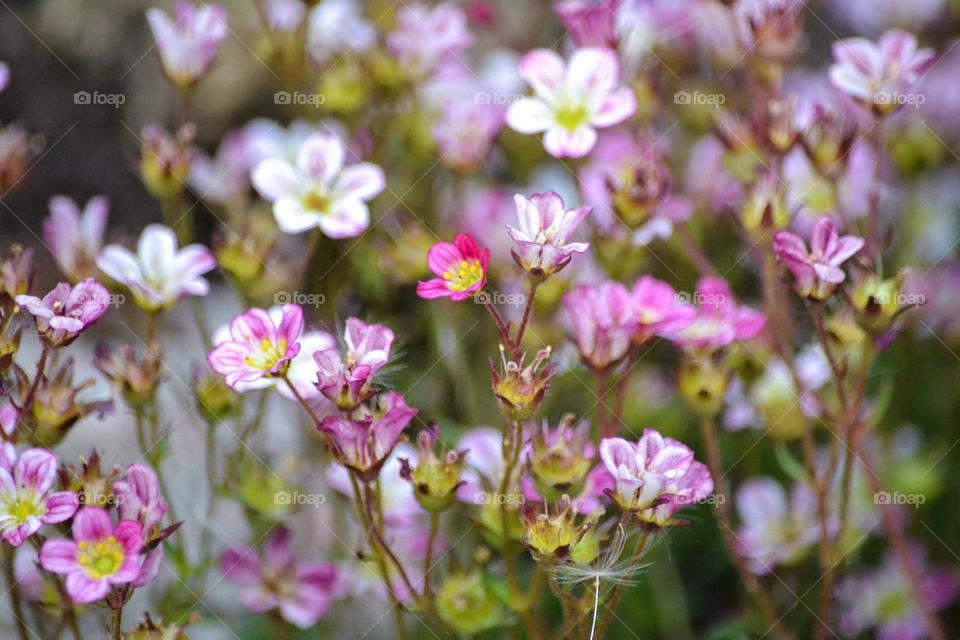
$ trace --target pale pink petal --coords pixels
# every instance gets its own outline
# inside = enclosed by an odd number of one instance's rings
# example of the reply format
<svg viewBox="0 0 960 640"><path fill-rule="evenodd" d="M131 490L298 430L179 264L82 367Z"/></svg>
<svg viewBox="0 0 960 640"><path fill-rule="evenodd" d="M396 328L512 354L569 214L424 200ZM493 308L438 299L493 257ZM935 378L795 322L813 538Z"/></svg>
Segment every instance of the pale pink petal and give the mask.
<svg viewBox="0 0 960 640"><path fill-rule="evenodd" d="M565 80L566 89L572 95L585 98L601 95L608 93L616 86L619 76L619 62L615 53L609 49L603 48L583 48L575 51L570 61Z"/></svg>
<svg viewBox="0 0 960 640"><path fill-rule="evenodd" d="M53 573L64 574L74 571L80 568L76 558L77 552L77 547L74 542L66 540L51 540L44 543L39 554L39 562L44 569Z"/></svg>
<svg viewBox="0 0 960 640"><path fill-rule="evenodd" d="M300 180L294 168L288 162L275 158L270 158L262 161L255 167L251 175L251 181L262 197L269 201L275 201L281 198L297 196L302 188Z"/></svg>
<svg viewBox="0 0 960 640"><path fill-rule="evenodd" d="M545 49L536 49L523 56L518 67L518 73L533 89L536 94L547 101L552 101L561 89L566 71L566 66L563 59L552 51Z"/></svg>
<svg viewBox="0 0 960 640"><path fill-rule="evenodd" d="M633 91L627 87L623 87L605 97L595 108L590 118L590 123L597 127L609 127L620 123L626 120L636 112L637 104Z"/></svg>
<svg viewBox="0 0 960 640"><path fill-rule="evenodd" d="M583 127L572 132L562 128L550 128L544 136L544 146L548 152L555 157L568 157L577 158L586 156L593 148L596 142L597 134L593 128Z"/></svg>
<svg viewBox="0 0 960 640"><path fill-rule="evenodd" d="M328 186L340 172L343 167L345 151L343 144L336 135L324 133L310 136L301 146L297 155L297 168L311 180Z"/></svg>
<svg viewBox="0 0 960 640"><path fill-rule="evenodd" d="M73 601L78 604L87 604L99 601L105 597L110 590L110 586L108 580L93 580L87 577L83 571L75 571L67 575L66 582L66 588L68 593Z"/></svg>
<svg viewBox="0 0 960 640"><path fill-rule="evenodd" d="M380 167L371 163L360 163L344 169L337 180L333 191L336 199L345 198L352 198L367 201L379 195L384 189L386 185L384 173Z"/></svg>
<svg viewBox="0 0 960 640"><path fill-rule="evenodd" d="M544 102L536 98L523 98L511 104L506 115L506 122L510 128L521 133L528 134L539 133L545 131L553 125L553 114Z"/></svg>

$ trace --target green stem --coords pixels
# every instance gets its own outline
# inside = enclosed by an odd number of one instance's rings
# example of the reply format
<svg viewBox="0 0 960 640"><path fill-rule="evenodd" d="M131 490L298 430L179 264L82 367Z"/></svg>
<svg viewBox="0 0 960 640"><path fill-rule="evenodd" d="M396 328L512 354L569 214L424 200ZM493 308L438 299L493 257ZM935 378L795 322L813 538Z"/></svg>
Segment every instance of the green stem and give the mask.
<svg viewBox="0 0 960 640"><path fill-rule="evenodd" d="M17 582L14 565L14 548L7 546L4 553L3 566L11 603L12 612L16 627L19 640L30 640L30 632L25 620L21 595Z"/></svg>
<svg viewBox="0 0 960 640"><path fill-rule="evenodd" d="M122 640L122 606L119 606L113 609L112 618L112 640Z"/></svg>

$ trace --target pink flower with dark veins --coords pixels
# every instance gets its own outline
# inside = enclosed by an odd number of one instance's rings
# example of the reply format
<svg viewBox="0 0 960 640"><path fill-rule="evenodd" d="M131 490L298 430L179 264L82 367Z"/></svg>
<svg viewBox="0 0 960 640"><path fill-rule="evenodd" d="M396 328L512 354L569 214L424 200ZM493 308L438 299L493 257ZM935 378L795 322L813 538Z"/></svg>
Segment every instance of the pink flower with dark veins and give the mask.
<svg viewBox="0 0 960 640"><path fill-rule="evenodd" d="M584 362L596 370L604 370L620 361L628 353L637 325L630 310L632 305L629 291L621 284L611 280L595 285L582 285L565 295L562 301L572 328L574 341Z"/></svg>
<svg viewBox="0 0 960 640"><path fill-rule="evenodd" d="M615 481L615 489L610 495L622 509L634 512L641 521L663 527L670 524L676 511L685 506L695 505L713 493L713 481L705 465L694 460L694 452L684 444L671 438L665 438L656 430L646 429L636 445L621 438L604 438L599 445L602 462Z"/></svg>
<svg viewBox="0 0 960 640"><path fill-rule="evenodd" d="M403 432L417 413L417 409L408 406L400 393L389 391L378 398L372 407L361 406L346 416L331 416L324 419L318 429L329 437L331 447L338 461L364 479L375 478Z"/></svg>
<svg viewBox="0 0 960 640"><path fill-rule="evenodd" d="M862 249L865 243L864 239L853 235L839 236L832 218L825 216L819 218L814 226L810 251L802 238L788 231L779 231L774 238L774 250L777 256L787 267L794 276L799 295L819 300L826 300L847 277L840 266Z"/></svg>
<svg viewBox="0 0 960 640"><path fill-rule="evenodd" d="M282 377L287 372L290 362L301 350L300 339L303 323L303 310L297 305L283 305L274 316L261 308L252 308L234 318L230 326L230 339L219 344L210 352L207 359L213 370L224 376L227 384L232 387L255 382L265 377Z"/></svg>
<svg viewBox="0 0 960 640"><path fill-rule="evenodd" d="M20 546L29 537L38 531L42 525L64 522L73 516L79 506L79 496L73 491L52 491L57 479L59 461L53 453L45 449L35 448L24 451L18 458L12 449L1 456L0 471L0 534L5 542L15 547Z"/></svg>
<svg viewBox="0 0 960 640"><path fill-rule="evenodd" d="M123 520L114 525L107 511L99 507L85 507L78 511L71 525L73 540L52 540L45 542L40 552L40 564L45 570L66 576L65 584L68 595L76 604L89 604L103 599L114 585L122 585L132 583L141 574L140 561L143 540L141 524L132 520Z"/></svg>
<svg viewBox="0 0 960 640"><path fill-rule="evenodd" d="M546 277L559 271L567 265L575 253L584 253L590 247L588 242L569 242L570 237L591 211L591 207L585 205L575 209L566 209L563 199L556 192L536 193L529 199L520 194L514 195L519 221L519 228L507 226L509 234L514 243L512 251L513 258L519 266L536 277Z"/></svg>
<svg viewBox="0 0 960 640"><path fill-rule="evenodd" d="M313 358L315 364L316 388L320 393L344 411L355 409L376 393L372 388L374 376L389 360L394 334L388 327L377 324L368 324L357 318L348 318L344 335L346 351L343 357L335 344L314 353Z"/></svg>
<svg viewBox="0 0 960 640"><path fill-rule="evenodd" d="M616 54L609 49L595 48L583 48L575 51L568 62L550 50L538 49L526 54L519 63L519 73L533 89L535 96L521 99L511 105L506 116L508 126L523 134L544 133L544 148L555 157L584 157L593 149L597 140L596 129L610 127L625 121L636 112L637 104L633 91L628 87L620 84L620 65Z"/></svg>
<svg viewBox="0 0 960 640"><path fill-rule="evenodd" d="M60 283L42 299L28 295L17 295L15 301L34 317L38 331L48 343L57 347L68 345L78 337L82 331L94 323L104 314L110 303L110 295L107 289L94 279L89 278L72 287L66 283Z"/></svg>

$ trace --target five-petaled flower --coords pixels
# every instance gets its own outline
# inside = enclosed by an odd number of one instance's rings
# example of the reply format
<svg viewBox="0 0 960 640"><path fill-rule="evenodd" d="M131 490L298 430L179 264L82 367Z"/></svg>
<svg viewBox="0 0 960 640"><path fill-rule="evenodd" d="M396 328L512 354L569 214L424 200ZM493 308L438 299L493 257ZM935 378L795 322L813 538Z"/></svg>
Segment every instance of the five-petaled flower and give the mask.
<svg viewBox="0 0 960 640"><path fill-rule="evenodd" d="M60 283L42 299L28 295L17 295L15 301L35 318L38 331L49 344L56 346L64 346L75 340L81 332L99 319L107 309L110 299L110 295L106 288L94 279L89 278L72 287L67 283Z"/></svg>
<svg viewBox="0 0 960 640"><path fill-rule="evenodd" d="M829 71L830 80L835 87L878 115L887 115L912 99L909 93L921 76L934 64L936 54L930 49L918 49L916 38L911 34L898 30L890 30L881 37L877 45L863 38L851 38L833 43L833 54L836 61Z"/></svg>
<svg viewBox="0 0 960 640"><path fill-rule="evenodd" d="M227 579L241 587L239 599L242 604L258 614L276 610L283 619L302 630L314 625L325 615L338 592L338 573L333 565L306 562L298 558L294 551L289 530L282 526L269 535L262 553L254 548L235 548L227 550L221 558L221 571Z"/></svg>
<svg viewBox="0 0 960 640"><path fill-rule="evenodd" d="M591 207L587 206L567 210L562 198L553 191L533 195L529 200L519 193L514 197L519 219L519 228L507 227L513 243L512 256L519 266L536 277L546 277L564 268L570 261L574 253L584 253L590 246L584 242L567 243L570 236L591 211Z"/></svg>
<svg viewBox="0 0 960 640"><path fill-rule="evenodd" d="M384 174L380 167L364 162L344 167L346 150L342 141L334 134L320 133L309 136L298 149L295 166L280 158L268 158L257 164L252 173L253 184L262 196L273 203L274 215L281 230L295 235L316 227L331 238L340 239L360 236L369 226L369 210L366 203L382 192L386 184Z"/></svg>
<svg viewBox="0 0 960 640"><path fill-rule="evenodd" d="M455 301L465 300L483 288L486 282L490 253L488 249L480 247L470 234L462 233L456 236L453 243L441 242L432 246L427 254L428 266L438 277L425 281L420 281L417 288L417 293L420 297L428 299L443 297L449 297Z"/></svg>
<svg viewBox="0 0 960 640"><path fill-rule="evenodd" d="M14 463L12 455L0 455L0 534L5 542L13 546L19 546L30 536L37 532L43 524L53 524L62 522L72 517L79 507L79 496L71 491L51 492L57 479L58 461L55 455L46 449L35 448L24 451Z"/></svg>
<svg viewBox="0 0 960 640"><path fill-rule="evenodd" d="M181 298L187 296L205 296L209 291L209 283L201 276L215 268L217 262L208 248L196 243L179 250L176 236L170 228L153 223L145 228L139 239L136 254L118 245L108 245L97 259L97 266L107 275L128 288L139 306L150 313L171 307Z"/></svg>
<svg viewBox="0 0 960 640"><path fill-rule="evenodd" d="M607 438L601 441L600 452L603 463L615 482L615 490L610 492L611 497L622 509L634 512L641 521L659 526L665 526L671 522L676 511L682 507L695 504L703 500L713 492L713 480L705 465L694 460L694 452L684 444L671 438L665 438L655 430L646 428L639 441L635 444L620 438Z"/></svg>
<svg viewBox="0 0 960 640"><path fill-rule="evenodd" d="M317 370L316 388L325 397L336 404L340 410L346 411L354 409L374 395L372 385L375 374L388 362L395 333L389 328L378 324L368 324L357 318L348 318L344 338L346 345L346 354L342 357L339 350L334 344L313 354Z"/></svg>
<svg viewBox="0 0 960 640"><path fill-rule="evenodd" d="M631 293L630 310L636 322L636 330L634 334L634 343L641 344L655 335L665 334L682 329L692 323L696 315L696 308L679 300L677 293L671 286L650 276L643 276L637 280Z"/></svg>
<svg viewBox="0 0 960 640"><path fill-rule="evenodd" d="M303 310L297 305L288 304L276 309L272 314L260 308L252 308L234 318L230 325L230 338L215 346L208 356L208 364L218 373L224 376L226 383L233 388L256 382L265 377L282 377L286 372L292 359L299 353L301 346L299 342L303 325Z"/></svg>
<svg viewBox="0 0 960 640"><path fill-rule="evenodd" d="M73 540L53 540L45 542L40 552L40 565L49 572L66 575L65 584L67 592L76 604L89 604L105 598L112 586L132 583L141 573L142 527L137 521L123 520L114 525L107 511L99 507L85 507L78 511L72 523Z"/></svg>
<svg viewBox="0 0 960 640"><path fill-rule="evenodd" d="M749 340L760 334L766 326L766 316L762 313L737 303L727 282L721 278L713 277L703 277L697 284L694 300L697 304L697 313L693 321L682 328L663 333L663 335L683 348L708 351L725 347L738 340Z"/></svg>
<svg viewBox="0 0 960 640"><path fill-rule="evenodd" d="M533 89L536 96L522 99L511 105L506 117L508 126L521 133L528 134L544 132L544 147L554 157L583 157L593 149L597 139L596 128L605 128L621 123L636 112L637 102L632 90L625 86L619 86L619 62L614 51L601 48L583 48L574 52L568 64L557 54L545 49L537 49L525 55L519 63L519 73Z"/></svg>
<svg viewBox="0 0 960 640"><path fill-rule="evenodd" d="M176 4L176 21L160 10L153 7L147 11L147 19L156 41L163 69L170 81L182 88L189 87L201 79L209 68L222 42L229 32L226 9L217 5L199 5L193 2L181 1Z"/></svg>
<svg viewBox="0 0 960 640"><path fill-rule="evenodd" d="M840 265L862 249L865 242L863 238L851 235L839 236L832 217L821 217L814 226L809 252L803 239L788 231L781 231L776 234L774 240L774 251L795 277L797 291L802 296L822 300L827 299L846 276Z"/></svg>

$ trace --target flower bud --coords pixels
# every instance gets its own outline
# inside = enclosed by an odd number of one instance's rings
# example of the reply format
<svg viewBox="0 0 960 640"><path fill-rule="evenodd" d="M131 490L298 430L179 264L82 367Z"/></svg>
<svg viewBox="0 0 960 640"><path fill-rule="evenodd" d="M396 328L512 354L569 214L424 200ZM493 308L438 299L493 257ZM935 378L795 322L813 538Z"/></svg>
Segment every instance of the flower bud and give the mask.
<svg viewBox="0 0 960 640"><path fill-rule="evenodd" d="M500 345L501 360L503 371L498 371L491 360L492 382L493 390L498 400L501 411L508 420L522 422L532 417L539 408L550 385L550 380L558 367L554 362L543 367L543 363L549 360L551 353L551 347L538 351L533 361L527 366L523 366L523 357L517 362L507 360L504 346Z"/></svg>
<svg viewBox="0 0 960 640"><path fill-rule="evenodd" d="M169 135L163 128L156 124L149 124L142 130L142 142L140 162L140 174L145 186L151 195L159 199L169 198L183 190L190 170L189 149L195 135L195 128L191 125L186 125L177 132L175 138Z"/></svg>
<svg viewBox="0 0 960 640"><path fill-rule="evenodd" d="M499 599L483 575L478 573L465 574L458 573L448 576L436 595L436 606L439 617L461 636L473 636L506 623L506 616Z"/></svg>
<svg viewBox="0 0 960 640"><path fill-rule="evenodd" d="M746 230L756 237L765 237L772 231L784 229L789 225L790 215L783 195L778 187L776 176L767 173L753 185L741 212L741 220Z"/></svg>
<svg viewBox="0 0 960 640"><path fill-rule="evenodd" d="M65 465L61 474L61 479L65 490L77 493L83 506L97 506L105 508L115 505L116 501L113 491L113 483L120 471L119 469L114 469L105 475L101 469L101 460L98 452L94 449L88 457L80 457L79 465Z"/></svg>
<svg viewBox="0 0 960 640"><path fill-rule="evenodd" d="M239 405L240 395L229 387L221 376L208 372L195 376L194 385L194 394L202 416L208 424L217 424L235 413Z"/></svg>
<svg viewBox="0 0 960 640"><path fill-rule="evenodd" d="M579 495L589 472L594 451L590 438L590 421L584 421L572 428L573 416L568 414L563 419L556 430L550 431L545 421L542 430L532 440L532 451L529 457L530 470L539 492L549 500L559 499L563 494Z"/></svg>
<svg viewBox="0 0 960 640"><path fill-rule="evenodd" d="M577 513L571 504L569 496L565 495L555 504L555 511L552 516L547 509L532 503L526 503L522 510L524 529L522 544L529 549L534 558L539 562L547 564L568 559L594 525L591 520L579 525L576 523ZM592 538L578 556L579 561L588 564L596 558L595 538Z"/></svg>
<svg viewBox="0 0 960 640"><path fill-rule="evenodd" d="M19 245L13 245L10 250L10 255L0 263L0 304L11 303L16 296L26 294L29 290L34 275L33 256L33 249L24 249Z"/></svg>
<svg viewBox="0 0 960 640"><path fill-rule="evenodd" d="M112 408L112 401L83 401L79 397L82 392L94 384L94 380L89 379L75 386L73 380L73 361L69 358L62 366L50 375L44 375L36 382L28 414L21 417L29 427L25 432L29 441L36 446L47 447L54 447L80 419L94 412L102 415ZM21 402L26 401L30 395L31 383L21 370L17 370L17 384Z"/></svg>
<svg viewBox="0 0 960 640"><path fill-rule="evenodd" d="M412 468L406 459L401 459L401 476L413 483L415 496L421 507L428 511L439 513L449 508L455 501L457 488L464 483L460 479L460 474L465 462L464 456L453 450L439 457L433 452L439 435L439 427L432 423L427 429L419 434L418 442L419 456L416 466Z"/></svg>
<svg viewBox="0 0 960 640"><path fill-rule="evenodd" d="M729 380L729 375L725 368L715 363L710 358L687 358L681 367L679 381L679 388L680 394L690 407L699 414L706 416L715 416L722 410Z"/></svg>
<svg viewBox="0 0 960 640"><path fill-rule="evenodd" d="M883 280L873 275L869 275L857 283L851 294L852 305L856 310L862 326L866 326L868 331L875 334L887 331L899 315L908 309L920 306L926 301L923 295L910 295L902 292L907 273L903 272L892 278Z"/></svg>
<svg viewBox="0 0 960 640"><path fill-rule="evenodd" d="M118 389L127 403L133 407L142 407L153 398L162 376L162 355L158 352L148 348L139 359L132 345L124 342L117 350L113 350L105 344L101 343L95 347L95 365Z"/></svg>

